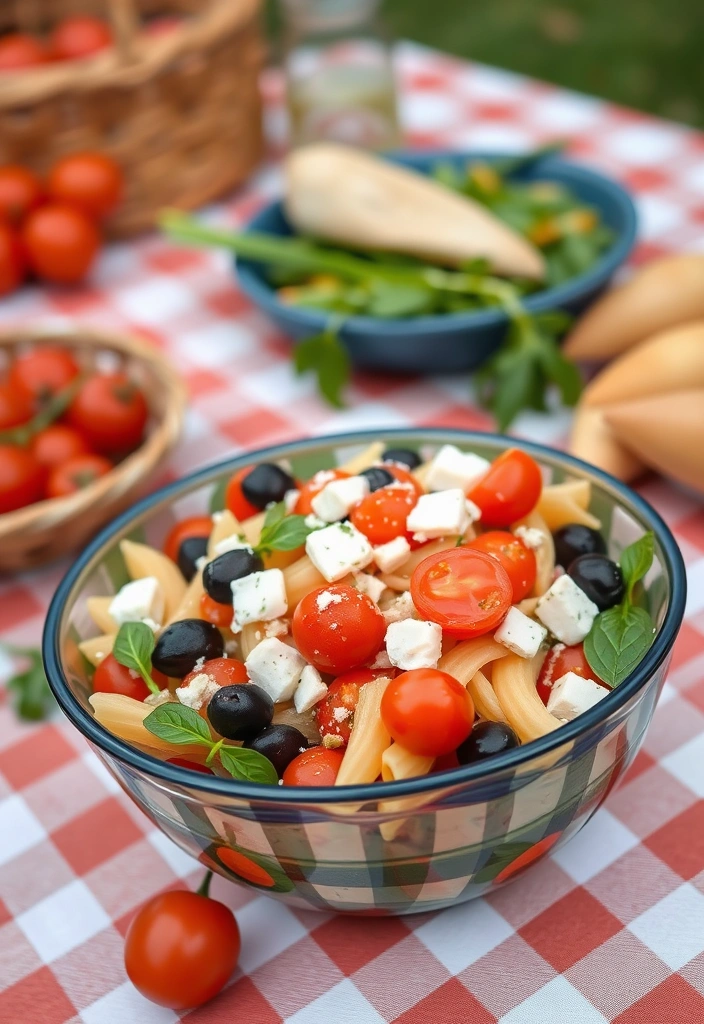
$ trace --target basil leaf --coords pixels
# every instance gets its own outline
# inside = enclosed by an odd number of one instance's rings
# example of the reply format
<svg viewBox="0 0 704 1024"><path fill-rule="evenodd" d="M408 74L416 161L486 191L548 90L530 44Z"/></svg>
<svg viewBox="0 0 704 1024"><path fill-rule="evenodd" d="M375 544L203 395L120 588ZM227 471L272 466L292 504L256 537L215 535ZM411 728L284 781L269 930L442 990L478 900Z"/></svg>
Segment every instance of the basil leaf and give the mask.
<svg viewBox="0 0 704 1024"><path fill-rule="evenodd" d="M643 608L622 604L598 615L590 632L584 642L584 652L590 666L601 680L613 687L621 683L634 669L654 641L654 624L648 612Z"/></svg>
<svg viewBox="0 0 704 1024"><path fill-rule="evenodd" d="M116 660L124 666L138 672L153 693L158 693L159 689L151 677L151 657L155 647L155 640L153 630L143 622L128 622L121 625L115 640L112 653Z"/></svg>
<svg viewBox="0 0 704 1024"><path fill-rule="evenodd" d="M278 784L278 775L272 763L265 757L256 751L232 746L222 746L219 751L222 766L233 778L245 781L268 784Z"/></svg>
<svg viewBox="0 0 704 1024"><path fill-rule="evenodd" d="M47 681L40 652L35 649L9 648L10 653L30 660L30 666L23 672L16 674L6 685L13 695L13 705L19 717L27 721L38 721L44 719L55 706L55 701Z"/></svg>
<svg viewBox="0 0 704 1024"><path fill-rule="evenodd" d="M285 502L281 501L269 507L266 511L263 526L263 530L275 527L282 522L286 514Z"/></svg>
<svg viewBox="0 0 704 1024"><path fill-rule="evenodd" d="M654 535L652 531L648 531L638 540L623 550L620 559L620 565L627 591L627 597L630 602L633 589L636 583L646 575L652 565L654 554Z"/></svg>
<svg viewBox="0 0 704 1024"><path fill-rule="evenodd" d="M168 742L179 745L192 744L194 743L210 747L214 744L208 726L204 720L195 710L177 703L168 703L156 707L144 720L143 724L152 734Z"/></svg>
<svg viewBox="0 0 704 1024"><path fill-rule="evenodd" d="M297 374L301 375L307 371L313 371L316 375L319 389L323 397L336 408L343 408L342 391L350 377L350 361L347 351L334 331L325 331L297 343L294 352L294 366Z"/></svg>
<svg viewBox="0 0 704 1024"><path fill-rule="evenodd" d="M263 529L260 541L256 548L257 553L268 553L275 550L284 551L294 550L304 544L307 537L313 530L305 524L305 516L295 515L290 515L274 526L269 529Z"/></svg>

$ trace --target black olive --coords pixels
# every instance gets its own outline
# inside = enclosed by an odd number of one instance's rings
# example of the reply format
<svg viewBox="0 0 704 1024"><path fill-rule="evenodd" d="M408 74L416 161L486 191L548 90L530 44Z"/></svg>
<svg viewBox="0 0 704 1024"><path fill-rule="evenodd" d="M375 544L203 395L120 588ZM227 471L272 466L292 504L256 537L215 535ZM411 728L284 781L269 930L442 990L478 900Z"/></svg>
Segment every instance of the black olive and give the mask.
<svg viewBox="0 0 704 1024"><path fill-rule="evenodd" d="M217 733L226 738L234 740L246 740L254 738L270 725L274 710L274 704L270 696L264 689L253 683L223 686L213 695L207 707L207 713L210 723Z"/></svg>
<svg viewBox="0 0 704 1024"><path fill-rule="evenodd" d="M395 479L389 471L381 467L371 467L358 474L367 479L369 483L370 491L373 492L394 483Z"/></svg>
<svg viewBox="0 0 704 1024"><path fill-rule="evenodd" d="M296 483L292 476L278 465L271 463L262 463L254 468L242 478L240 485L243 495L254 506L262 510L272 502L277 503L283 500L287 491L295 489Z"/></svg>
<svg viewBox="0 0 704 1024"><path fill-rule="evenodd" d="M190 582L193 578L197 570L196 561L207 554L208 537L188 537L182 541L179 547L177 559L178 566L186 580Z"/></svg>
<svg viewBox="0 0 704 1024"><path fill-rule="evenodd" d="M519 740L515 732L507 725L503 723L490 721L482 721L475 725L467 738L458 748L456 752L461 765L472 763L501 753L519 746Z"/></svg>
<svg viewBox="0 0 704 1024"><path fill-rule="evenodd" d="M400 449L390 448L385 451L382 457L382 462L396 462L407 466L410 471L420 466L422 461L419 455L415 451L407 449Z"/></svg>
<svg viewBox="0 0 704 1024"><path fill-rule="evenodd" d="M584 554L573 560L568 567L568 573L583 592L603 611L620 603L625 595L625 587L621 571L618 565L606 556L602 554Z"/></svg>
<svg viewBox="0 0 704 1024"><path fill-rule="evenodd" d="M581 524L569 524L553 532L556 563L566 568L571 564L574 559L583 554L606 554L606 544L601 534L596 530Z"/></svg>
<svg viewBox="0 0 704 1024"><path fill-rule="evenodd" d="M225 552L207 564L203 571L203 584L206 591L213 600L222 604L232 604L231 582L249 575L254 572L261 571L264 567L262 558L249 548L239 548Z"/></svg>
<svg viewBox="0 0 704 1024"><path fill-rule="evenodd" d="M222 657L224 650L223 636L215 625L200 619L185 619L176 622L166 628L158 639L152 657L152 666L167 676L175 678L183 678L190 672L201 658L205 660Z"/></svg>
<svg viewBox="0 0 704 1024"><path fill-rule="evenodd" d="M308 749L308 741L304 735L292 726L286 725L270 725L253 739L245 741L243 746L254 750L271 760L280 778L293 759L304 750Z"/></svg>

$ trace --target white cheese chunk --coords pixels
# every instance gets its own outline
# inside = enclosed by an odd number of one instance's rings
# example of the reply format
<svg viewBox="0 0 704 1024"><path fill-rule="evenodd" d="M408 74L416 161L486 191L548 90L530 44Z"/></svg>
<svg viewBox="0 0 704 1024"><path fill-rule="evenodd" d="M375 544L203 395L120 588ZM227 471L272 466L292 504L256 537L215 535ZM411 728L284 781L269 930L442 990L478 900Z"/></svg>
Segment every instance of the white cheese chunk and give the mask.
<svg viewBox="0 0 704 1024"><path fill-rule="evenodd" d="M327 523L312 513L305 516L304 523L310 530L318 530L328 525Z"/></svg>
<svg viewBox="0 0 704 1024"><path fill-rule="evenodd" d="M518 525L513 531L514 535L528 548L532 550L537 550L544 542L544 536L541 530L523 525Z"/></svg>
<svg viewBox="0 0 704 1024"><path fill-rule="evenodd" d="M285 492L284 497L284 505L286 513L289 514L293 513L296 505L300 496L300 490L293 488Z"/></svg>
<svg viewBox="0 0 704 1024"><path fill-rule="evenodd" d="M158 693L151 693L144 699L144 703L154 707L162 706L162 704L174 702L175 698L166 686L163 690L159 690Z"/></svg>
<svg viewBox="0 0 704 1024"><path fill-rule="evenodd" d="M367 538L350 523L335 523L309 535L306 541L306 552L315 566L328 582L334 582L341 579L349 573L363 569L373 560L373 550Z"/></svg>
<svg viewBox="0 0 704 1024"><path fill-rule="evenodd" d="M163 619L165 605L163 591L161 585L156 577L144 577L124 585L111 601L108 611L113 620L119 625L129 622L142 622L146 620L151 620L147 623L152 628L161 626Z"/></svg>
<svg viewBox="0 0 704 1024"><path fill-rule="evenodd" d="M277 618L266 622L264 626L264 635L268 637L287 636L289 632L290 626L288 619L279 619Z"/></svg>
<svg viewBox="0 0 704 1024"><path fill-rule="evenodd" d="M367 666L372 669L387 669L392 667L387 651L384 649L379 651L372 662Z"/></svg>
<svg viewBox="0 0 704 1024"><path fill-rule="evenodd" d="M541 644L547 636L547 629L527 616L515 606L510 608L506 616L494 635L494 639L514 653L523 658L533 658L537 653Z"/></svg>
<svg viewBox="0 0 704 1024"><path fill-rule="evenodd" d="M464 492L459 488L421 495L416 505L406 519L406 529L415 535L421 535L425 539L464 534L471 521Z"/></svg>
<svg viewBox="0 0 704 1024"><path fill-rule="evenodd" d="M244 663L250 680L263 688L271 697L275 703L290 700L294 693L306 663L304 659L297 650L277 638L267 638L260 642L251 652Z"/></svg>
<svg viewBox="0 0 704 1024"><path fill-rule="evenodd" d="M387 653L391 664L403 670L423 668L436 668L442 653L442 629L438 624L430 622L411 619L407 619L393 623L388 626L385 639Z"/></svg>
<svg viewBox="0 0 704 1024"><path fill-rule="evenodd" d="M245 549L251 552L252 548L240 534L233 534L221 540L214 546L212 557L213 559L229 551L241 549Z"/></svg>
<svg viewBox="0 0 704 1024"><path fill-rule="evenodd" d="M280 618L286 614L288 606L283 572L279 569L270 569L252 573L231 582L234 614L233 623L236 630L248 623L259 621L267 621Z"/></svg>
<svg viewBox="0 0 704 1024"><path fill-rule="evenodd" d="M596 704L608 694L608 689L592 680L581 676L573 672L567 672L553 684L547 703L547 710L558 719L570 721Z"/></svg>
<svg viewBox="0 0 704 1024"><path fill-rule="evenodd" d="M381 580L371 574L363 573L354 573L353 584L355 588L369 597L377 604L379 599L386 588L386 584Z"/></svg>
<svg viewBox="0 0 704 1024"><path fill-rule="evenodd" d="M411 550L410 545L404 536L399 536L394 539L380 546L374 547L374 560L377 566L382 573L392 573L403 565L409 555Z"/></svg>
<svg viewBox="0 0 704 1024"><path fill-rule="evenodd" d="M569 575L565 574L554 581L536 605L535 613L540 620L558 640L570 646L582 642L590 631L599 609L577 585Z"/></svg>
<svg viewBox="0 0 704 1024"><path fill-rule="evenodd" d="M317 669L310 665L306 665L302 672L293 697L295 709L299 714L309 710L327 695L328 689Z"/></svg>
<svg viewBox="0 0 704 1024"><path fill-rule="evenodd" d="M486 474L490 467L491 463L485 459L473 453L465 453L452 445L444 445L437 453L429 465L425 479L426 485L430 491L440 491L459 487L465 493Z"/></svg>
<svg viewBox="0 0 704 1024"><path fill-rule="evenodd" d="M312 498L311 505L314 514L326 522L331 523L336 522L346 517L354 506L370 493L369 481L364 476L353 476L348 478L336 479L327 484L321 491Z"/></svg>
<svg viewBox="0 0 704 1024"><path fill-rule="evenodd" d="M409 591L404 591L385 608L382 613L387 624L403 621L403 620L415 617L416 611L411 595Z"/></svg>
<svg viewBox="0 0 704 1024"><path fill-rule="evenodd" d="M188 685L178 687L174 692L180 703L194 710L198 711L209 702L211 698L220 688L219 684L215 682L213 678L205 673L200 673L194 677Z"/></svg>

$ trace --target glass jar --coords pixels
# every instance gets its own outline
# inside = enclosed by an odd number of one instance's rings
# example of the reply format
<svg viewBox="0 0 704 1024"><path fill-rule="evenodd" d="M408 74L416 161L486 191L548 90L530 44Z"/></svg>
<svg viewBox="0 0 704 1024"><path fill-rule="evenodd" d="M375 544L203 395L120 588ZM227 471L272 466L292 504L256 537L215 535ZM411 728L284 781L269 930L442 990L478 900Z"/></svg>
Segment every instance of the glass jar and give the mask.
<svg viewBox="0 0 704 1024"><path fill-rule="evenodd" d="M395 146L400 142L395 91L390 49L380 30L377 19L379 0L281 0L284 22L284 60L292 146L327 139L380 151Z"/></svg>

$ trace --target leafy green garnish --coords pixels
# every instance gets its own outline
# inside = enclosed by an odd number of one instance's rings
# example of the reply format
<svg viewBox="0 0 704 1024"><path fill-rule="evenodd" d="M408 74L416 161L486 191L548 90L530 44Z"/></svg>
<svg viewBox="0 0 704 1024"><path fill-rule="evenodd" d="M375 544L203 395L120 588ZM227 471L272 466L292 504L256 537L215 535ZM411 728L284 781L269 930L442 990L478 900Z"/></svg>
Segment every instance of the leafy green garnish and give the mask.
<svg viewBox="0 0 704 1024"><path fill-rule="evenodd" d="M112 653L116 660L124 666L134 671L138 672L152 693L156 694L160 692L158 687L151 675L151 659L155 646L154 634L151 628L142 622L128 622L121 625L115 640Z"/></svg>
<svg viewBox="0 0 704 1024"><path fill-rule="evenodd" d="M55 706L55 700L47 682L40 651L32 648L7 647L6 650L12 655L29 662L28 667L9 680L7 686L13 699L13 705L19 717L28 721L38 721L46 718Z"/></svg>
<svg viewBox="0 0 704 1024"><path fill-rule="evenodd" d="M272 763L265 757L256 751L242 747L237 747L226 745L221 747L219 752L221 764L230 775L237 779L265 784L277 784L278 776Z"/></svg>
<svg viewBox="0 0 704 1024"><path fill-rule="evenodd" d="M311 371L316 374L319 391L329 403L336 408L344 408L342 393L350 377L350 361L348 353L341 342L335 329L329 328L321 333L300 341L294 349L294 367L298 375Z"/></svg>
<svg viewBox="0 0 704 1024"><path fill-rule="evenodd" d="M654 554L654 535L650 530L623 551L619 563L627 590L627 599L631 602L633 589L636 583L646 575L652 565Z"/></svg>
<svg viewBox="0 0 704 1024"><path fill-rule="evenodd" d="M285 502L280 502L268 508L264 521L259 542L254 550L260 554L267 554L273 551L289 551L294 550L304 544L308 535L312 532L312 528L306 525L305 517L300 515L286 515Z"/></svg>

